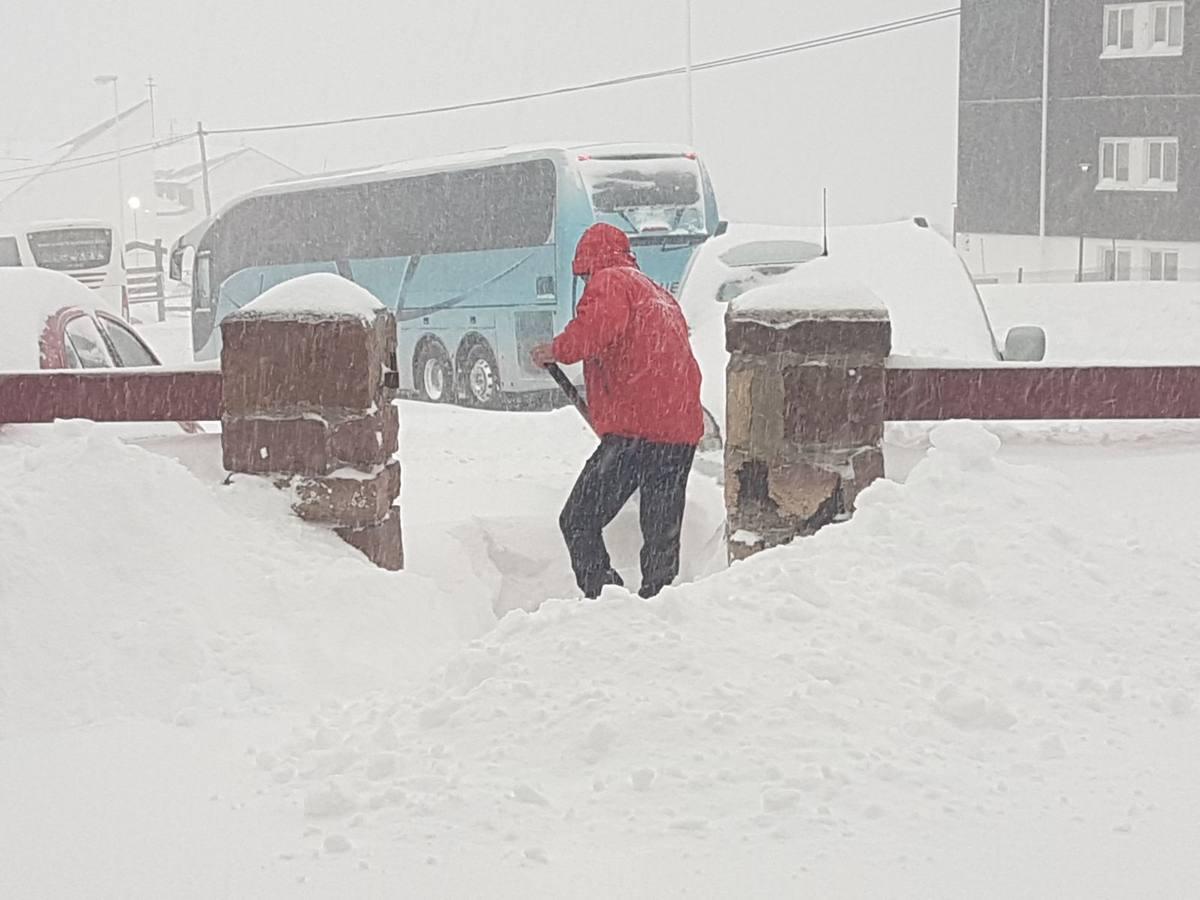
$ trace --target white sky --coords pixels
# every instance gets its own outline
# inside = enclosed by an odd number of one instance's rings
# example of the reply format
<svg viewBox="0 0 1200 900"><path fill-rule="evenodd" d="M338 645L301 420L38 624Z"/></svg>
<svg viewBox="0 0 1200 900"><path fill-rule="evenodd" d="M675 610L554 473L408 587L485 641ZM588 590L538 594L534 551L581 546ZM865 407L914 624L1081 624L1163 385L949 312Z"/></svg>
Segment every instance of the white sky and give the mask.
<svg viewBox="0 0 1200 900"><path fill-rule="evenodd" d="M193 130L197 119L214 128L369 114L539 90L682 64L684 57L684 0L506 0L190 0L62 0L26 6L0 30L0 156L8 143L62 141L110 113L111 92L92 83L97 72L119 73L123 104L144 96L147 74L159 81L158 116L160 135L174 118L177 130ZM696 145L711 167L724 217L737 221L809 223L819 220L821 186L829 186L831 221L849 223L924 214L941 223L949 220L955 181L958 22L953 19L897 33L695 75ZM545 139L686 140L684 79L668 79L509 106L370 125L248 136L246 140L304 171L331 169L488 145ZM947 0L693 0L695 62L862 27L948 7Z"/></svg>

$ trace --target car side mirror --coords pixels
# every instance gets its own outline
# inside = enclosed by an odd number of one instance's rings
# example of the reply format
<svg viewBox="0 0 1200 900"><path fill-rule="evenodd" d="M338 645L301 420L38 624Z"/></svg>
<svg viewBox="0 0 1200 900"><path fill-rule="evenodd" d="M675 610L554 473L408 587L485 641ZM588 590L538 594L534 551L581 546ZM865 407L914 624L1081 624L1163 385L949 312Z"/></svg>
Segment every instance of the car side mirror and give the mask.
<svg viewBox="0 0 1200 900"><path fill-rule="evenodd" d="M182 276L184 249L183 247L177 247L170 253L168 277L174 281L182 281Z"/></svg>
<svg viewBox="0 0 1200 900"><path fill-rule="evenodd" d="M719 220L714 232L714 237L718 237L723 235L727 232L729 224L727 220Z"/></svg>
<svg viewBox="0 0 1200 900"><path fill-rule="evenodd" d="M1046 351L1046 334L1043 328L1036 326L1017 326L1007 332L1003 356L1004 361L1023 362L1040 362L1044 360Z"/></svg>

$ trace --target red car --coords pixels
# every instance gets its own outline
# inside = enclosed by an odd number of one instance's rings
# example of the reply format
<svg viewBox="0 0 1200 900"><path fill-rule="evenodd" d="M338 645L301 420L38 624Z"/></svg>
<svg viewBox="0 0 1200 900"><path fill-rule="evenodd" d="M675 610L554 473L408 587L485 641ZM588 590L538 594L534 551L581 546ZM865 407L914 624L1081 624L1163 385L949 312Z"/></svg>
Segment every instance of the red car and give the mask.
<svg viewBox="0 0 1200 900"><path fill-rule="evenodd" d="M25 371L36 369L104 368L161 365L158 357L131 327L109 311L94 293L69 276L50 270L31 267L0 268L0 371Z"/></svg>
<svg viewBox="0 0 1200 900"><path fill-rule="evenodd" d="M131 327L107 309L94 292L67 275L52 270L30 267L0 268L0 371L31 371L39 369L94 369L155 366L162 365L155 353ZM199 431L198 424L178 423L186 432Z"/></svg>

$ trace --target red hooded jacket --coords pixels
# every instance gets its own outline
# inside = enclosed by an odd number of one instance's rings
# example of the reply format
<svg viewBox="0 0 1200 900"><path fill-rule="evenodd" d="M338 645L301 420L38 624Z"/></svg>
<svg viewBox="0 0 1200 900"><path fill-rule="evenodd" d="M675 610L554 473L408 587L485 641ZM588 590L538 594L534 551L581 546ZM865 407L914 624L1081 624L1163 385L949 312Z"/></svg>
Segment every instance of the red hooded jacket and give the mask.
<svg viewBox="0 0 1200 900"><path fill-rule="evenodd" d="M566 365L583 360L586 389L593 427L600 436L613 434L664 443L696 445L704 433L700 396L701 374L690 346L687 324L675 299L638 270L627 236L617 227L601 223L591 226L580 239L573 264L574 274L591 276L572 320L553 341L554 357Z"/></svg>

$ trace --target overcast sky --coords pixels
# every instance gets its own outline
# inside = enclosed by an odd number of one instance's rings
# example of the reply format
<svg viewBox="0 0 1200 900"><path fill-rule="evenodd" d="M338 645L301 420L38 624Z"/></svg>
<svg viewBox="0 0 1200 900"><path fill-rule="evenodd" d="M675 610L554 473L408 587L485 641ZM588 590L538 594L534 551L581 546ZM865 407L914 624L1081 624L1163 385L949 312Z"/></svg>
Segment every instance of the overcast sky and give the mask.
<svg viewBox="0 0 1200 900"><path fill-rule="evenodd" d="M63 140L94 123L111 110L111 92L92 83L97 72L118 73L123 102L144 97L147 74L158 81L158 129L194 130L198 118L209 128L236 127L402 110L545 89L683 64L685 0L503 0L497 3L456 0L59 0L24 6L0 28L0 146ZM818 220L821 186L829 186L833 222L881 221L919 213L946 223L954 199L958 23L956 18L900 32L695 75L695 144L710 164L724 216L736 221L808 223ZM303 171L332 169L497 144L555 139L684 141L687 134L683 78L663 80L484 110L443 114L388 123L244 137ZM700 61L812 38L946 8L949 0L693 0L693 59Z"/></svg>

